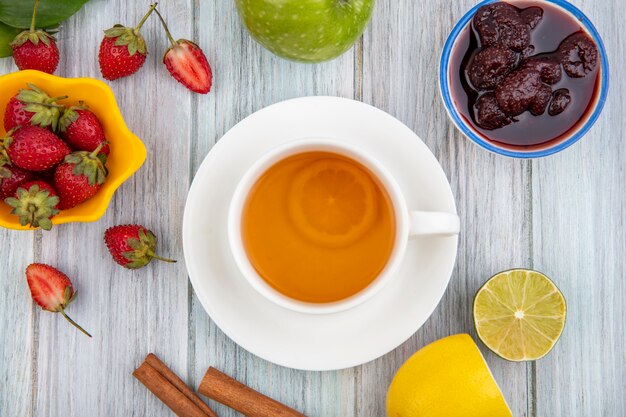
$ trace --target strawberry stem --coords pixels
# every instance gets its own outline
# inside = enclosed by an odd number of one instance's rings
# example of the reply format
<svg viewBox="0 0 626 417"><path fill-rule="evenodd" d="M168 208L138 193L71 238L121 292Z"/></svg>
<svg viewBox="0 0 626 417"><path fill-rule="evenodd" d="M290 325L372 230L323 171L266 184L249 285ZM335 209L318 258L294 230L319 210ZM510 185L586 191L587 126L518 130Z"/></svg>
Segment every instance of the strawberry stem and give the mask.
<svg viewBox="0 0 626 417"><path fill-rule="evenodd" d="M108 143L106 141L102 141L98 146L90 155L91 158L96 158L99 153L104 146L104 145Z"/></svg>
<svg viewBox="0 0 626 417"><path fill-rule="evenodd" d="M139 23L135 29L135 31L137 31L138 32L148 18L155 9L158 3L155 3L151 4L149 11L146 13Z"/></svg>
<svg viewBox="0 0 626 417"><path fill-rule="evenodd" d="M64 318L80 331L87 336L91 338L92 337L91 334L90 334L79 325L70 318L63 310L58 311L61 313Z"/></svg>
<svg viewBox="0 0 626 417"><path fill-rule="evenodd" d="M31 22L30 31L30 32L34 32L35 30L36 15L38 4L38 0L35 0L34 4L34 8Z"/></svg>
<svg viewBox="0 0 626 417"><path fill-rule="evenodd" d="M53 103L49 103L35 102L32 101L20 100L24 103L29 104L33 104L40 105L44 107L53 108L57 108L61 109L66 107L65 106ZM64 98L60 98L58 99L62 99Z"/></svg>
<svg viewBox="0 0 626 417"><path fill-rule="evenodd" d="M162 257L157 255L152 251L148 251L147 253L151 258L166 262L172 263L176 263L178 261L170 259Z"/></svg>
<svg viewBox="0 0 626 417"><path fill-rule="evenodd" d="M160 20L168 38L170 42L173 47L177 45L177 43L172 36L164 19L158 10L155 7L155 11Z"/></svg>

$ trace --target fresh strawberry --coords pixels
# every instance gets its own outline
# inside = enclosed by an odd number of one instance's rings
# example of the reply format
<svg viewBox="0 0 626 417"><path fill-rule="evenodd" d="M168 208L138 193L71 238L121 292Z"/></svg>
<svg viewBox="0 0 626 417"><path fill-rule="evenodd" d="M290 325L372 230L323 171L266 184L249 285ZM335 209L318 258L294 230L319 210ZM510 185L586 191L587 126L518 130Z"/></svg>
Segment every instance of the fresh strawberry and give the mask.
<svg viewBox="0 0 626 417"><path fill-rule="evenodd" d="M54 182L55 188L60 198L59 209L63 210L72 208L94 196L106 179L107 172L103 162L98 156L103 145L102 144L92 152L80 151L70 154L65 158L65 162L61 163L56 169L54 177Z"/></svg>
<svg viewBox="0 0 626 417"><path fill-rule="evenodd" d="M33 300L44 310L57 313L61 313L63 317L84 334L90 337L92 336L69 317L64 310L74 300L76 293L70 280L65 274L49 265L38 263L30 264L26 269L26 278Z"/></svg>
<svg viewBox="0 0 626 417"><path fill-rule="evenodd" d="M149 10L139 23L136 28L128 27L118 24L105 31L105 36L101 43L99 51L99 63L101 72L104 78L109 80L113 80L131 75L137 72L142 66L146 59L147 51L144 38L139 33L140 29L152 12L156 6L156 3L151 5Z"/></svg>
<svg viewBox="0 0 626 417"><path fill-rule="evenodd" d="M174 260L163 258L155 254L157 240L155 236L151 231L140 225L119 225L106 230L104 236L105 242L115 262L128 269L138 269L148 264L152 259L156 259L167 262L177 262Z"/></svg>
<svg viewBox="0 0 626 417"><path fill-rule="evenodd" d="M59 122L59 129L63 138L68 143L73 147L80 150L92 152L100 145L106 141L103 128L97 116L93 113L81 102L78 106L71 107L65 110ZM107 143L102 148L101 153L108 155L110 151Z"/></svg>
<svg viewBox="0 0 626 417"><path fill-rule="evenodd" d="M35 178L34 174L30 172L14 166L5 166L0 168L0 200L2 200L13 195L19 186L26 182L33 181ZM0 155L0 160L3 158Z"/></svg>
<svg viewBox="0 0 626 417"><path fill-rule="evenodd" d="M202 94L207 94L210 90L212 83L212 71L205 55L200 47L193 42L185 39L174 40L164 20L159 11L155 10L163 26L171 45L166 52L163 59L165 66L173 77L191 91Z"/></svg>
<svg viewBox="0 0 626 417"><path fill-rule="evenodd" d="M45 230L51 230L52 226L51 218L60 212L56 208L59 203L59 198L52 186L43 181L33 181L22 184L18 187L13 197L7 197L4 202L13 208L11 214L18 216L22 226L30 225L35 228L40 227Z"/></svg>
<svg viewBox="0 0 626 417"><path fill-rule="evenodd" d="M15 37L11 44L13 59L20 70L32 69L41 71L52 74L57 68L59 61L59 51L54 37L43 30L36 30L35 27L38 0L35 0L30 29L22 32Z"/></svg>
<svg viewBox="0 0 626 417"><path fill-rule="evenodd" d="M1 146L5 149L10 163L24 169L31 171L44 171L56 165L64 159L71 151L67 144L60 139L53 133L43 128L36 126L26 126L18 129L11 130L4 139Z"/></svg>
<svg viewBox="0 0 626 417"><path fill-rule="evenodd" d="M4 116L4 126L6 131L22 126L30 124L46 128L50 127L53 131L57 129L58 121L64 106L55 103L68 97L66 96L52 98L45 92L33 84L28 84L29 89L23 89L19 90L18 94L11 98L7 105Z"/></svg>

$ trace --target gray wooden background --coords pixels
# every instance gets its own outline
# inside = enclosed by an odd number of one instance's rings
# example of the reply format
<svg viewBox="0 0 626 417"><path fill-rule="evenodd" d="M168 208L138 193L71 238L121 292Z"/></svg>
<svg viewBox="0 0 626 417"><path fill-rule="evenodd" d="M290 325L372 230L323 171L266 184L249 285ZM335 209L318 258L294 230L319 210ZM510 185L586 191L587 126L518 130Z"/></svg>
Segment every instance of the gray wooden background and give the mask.
<svg viewBox="0 0 626 417"><path fill-rule="evenodd" d="M509 363L481 348L516 417L626 416L626 224L626 155L624 136L626 130L624 64L626 57L622 0L575 1L596 24L605 41L613 74L608 103L599 121L584 140L556 156L529 162L491 155L463 138L449 121L439 97L437 75L440 50L454 23L475 3L469 0L379 0L370 26L356 47L335 61L318 65L296 64L277 58L254 43L240 24L232 0L162 0L160 7L176 37L195 38L207 53L215 74L214 88L208 96L193 95L169 77L160 61L167 42L155 18L143 28L151 52L144 68L134 76L111 83L129 127L147 144L148 158L143 168L118 191L106 215L98 223L63 225L48 233L0 230L0 416L167 416L170 412L130 375L148 352L155 352L195 388L210 364L313 417L384 417L385 391L396 369L417 349L441 337L460 332L472 333L471 302L476 291L494 272L513 267L534 267L552 277L568 299L569 315L564 334L551 355L535 363ZM334 95L362 100L389 112L412 128L434 152L450 179L463 225L457 264L449 288L435 313L412 338L388 355L362 366L337 372L299 372L268 363L239 348L211 322L192 291L182 259L181 226L185 197L196 169L213 144L235 123L255 111L280 100L307 95ZM58 36L62 55L58 75L100 77L96 57L103 30L115 23L135 23L148 7L148 1L93 0L64 24ZM90 341L56 315L42 312L31 302L23 271L33 261L49 262L71 275L80 295L67 312L95 336ZM101 238L106 227L127 222L140 222L157 232L162 254L182 260L177 265L156 264L132 273L112 263ZM10 59L0 60L0 73L16 70ZM235 416L234 412L212 403L220 417Z"/></svg>

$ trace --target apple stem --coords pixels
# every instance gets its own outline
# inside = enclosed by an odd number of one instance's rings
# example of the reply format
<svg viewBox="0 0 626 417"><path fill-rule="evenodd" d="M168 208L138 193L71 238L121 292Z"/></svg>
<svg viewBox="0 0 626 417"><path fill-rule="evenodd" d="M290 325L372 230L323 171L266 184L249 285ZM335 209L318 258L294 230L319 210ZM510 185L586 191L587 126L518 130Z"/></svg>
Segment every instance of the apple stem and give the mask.
<svg viewBox="0 0 626 417"><path fill-rule="evenodd" d="M146 13L139 23L135 29L136 32L138 32L141 28L145 22L151 14L155 9L158 3L154 3L152 4L151 5L149 11Z"/></svg>
<svg viewBox="0 0 626 417"><path fill-rule="evenodd" d="M38 6L38 0L35 0L34 5L33 13L30 28L30 32L34 32L35 30L36 15Z"/></svg>
<svg viewBox="0 0 626 417"><path fill-rule="evenodd" d="M177 43L172 36L164 19L158 10L159 9L155 9L155 11L160 20L168 38L170 42L173 47L177 45Z"/></svg>
<svg viewBox="0 0 626 417"><path fill-rule="evenodd" d="M87 336L91 338L92 337L91 334L90 334L79 325L70 318L63 310L58 311L63 315L64 318L68 321L80 331Z"/></svg>

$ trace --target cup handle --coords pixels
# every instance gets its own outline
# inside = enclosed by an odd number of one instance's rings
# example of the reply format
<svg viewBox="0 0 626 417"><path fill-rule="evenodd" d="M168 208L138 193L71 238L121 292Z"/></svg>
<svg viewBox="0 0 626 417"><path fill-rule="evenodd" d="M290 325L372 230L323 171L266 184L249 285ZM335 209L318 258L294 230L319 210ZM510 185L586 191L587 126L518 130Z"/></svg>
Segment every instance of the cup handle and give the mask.
<svg viewBox="0 0 626 417"><path fill-rule="evenodd" d="M443 212L409 211L409 218L410 225L409 234L410 237L423 236L453 236L459 234L460 230L460 218L455 214Z"/></svg>

